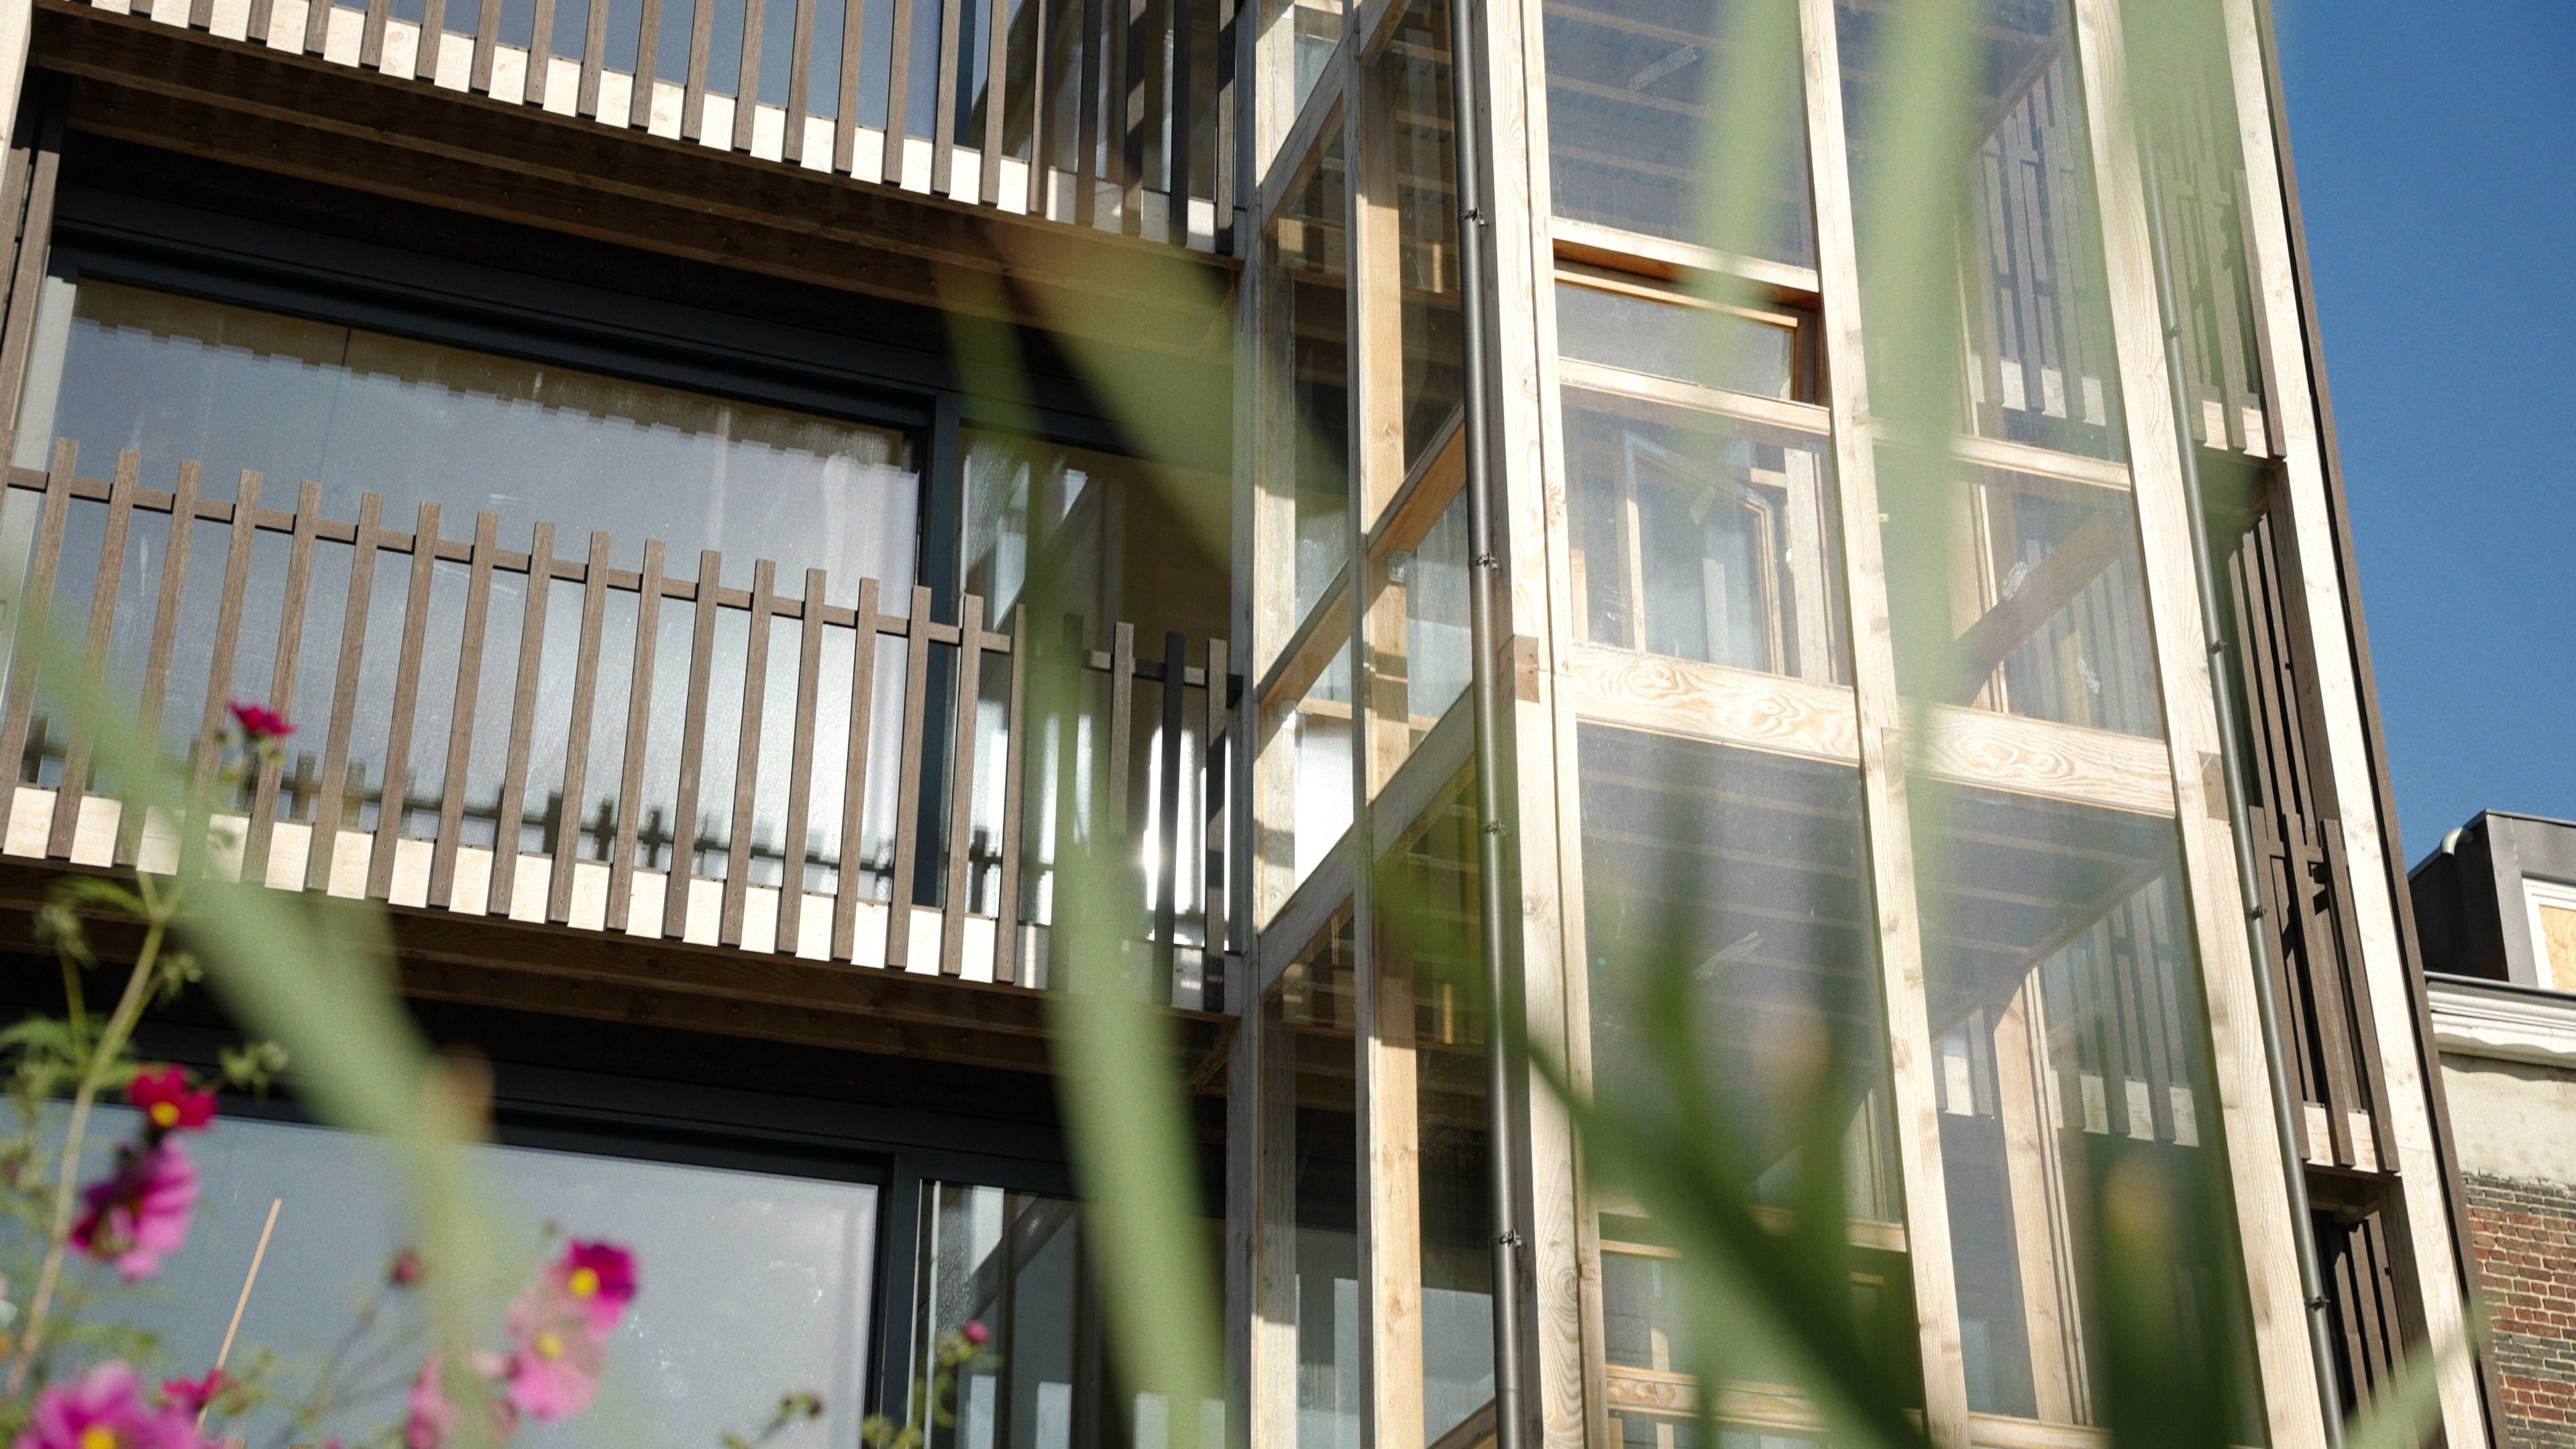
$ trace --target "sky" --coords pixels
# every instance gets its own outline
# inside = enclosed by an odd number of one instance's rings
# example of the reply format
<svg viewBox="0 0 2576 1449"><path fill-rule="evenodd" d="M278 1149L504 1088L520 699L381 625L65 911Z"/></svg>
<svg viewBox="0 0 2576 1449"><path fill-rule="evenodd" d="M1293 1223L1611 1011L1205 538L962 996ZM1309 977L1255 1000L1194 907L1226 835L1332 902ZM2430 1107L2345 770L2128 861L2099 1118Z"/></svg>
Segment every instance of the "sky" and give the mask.
<svg viewBox="0 0 2576 1449"><path fill-rule="evenodd" d="M2482 808L2576 819L2576 4L2566 0L2485 0L2432 4L2376 0L2274 0L2288 117L2372 653L2407 860L2417 861Z"/></svg>

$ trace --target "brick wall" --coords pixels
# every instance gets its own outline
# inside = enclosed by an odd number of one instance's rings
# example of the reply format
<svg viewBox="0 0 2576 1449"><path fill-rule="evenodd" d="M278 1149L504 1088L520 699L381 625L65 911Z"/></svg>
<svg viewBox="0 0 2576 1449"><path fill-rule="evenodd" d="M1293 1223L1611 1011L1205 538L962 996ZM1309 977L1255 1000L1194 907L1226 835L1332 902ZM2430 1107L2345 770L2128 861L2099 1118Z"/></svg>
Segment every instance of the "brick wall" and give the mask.
<svg viewBox="0 0 2576 1449"><path fill-rule="evenodd" d="M2506 1427L2513 1449L2576 1449L2576 1189L2544 1180L2509 1178L2471 1172L2464 1175L2475 1248L2490 1316L2491 1350L2502 1388Z"/></svg>

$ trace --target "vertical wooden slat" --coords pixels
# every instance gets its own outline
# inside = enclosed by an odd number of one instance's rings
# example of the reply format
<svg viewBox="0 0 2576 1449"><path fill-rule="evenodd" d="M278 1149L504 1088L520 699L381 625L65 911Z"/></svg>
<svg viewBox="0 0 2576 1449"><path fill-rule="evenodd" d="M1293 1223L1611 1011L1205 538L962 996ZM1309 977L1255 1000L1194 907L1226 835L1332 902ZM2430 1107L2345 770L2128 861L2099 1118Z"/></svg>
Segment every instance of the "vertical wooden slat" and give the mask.
<svg viewBox="0 0 2576 1449"><path fill-rule="evenodd" d="M1149 179L1148 169L1153 149L1149 143L1151 129L1163 123L1168 98L1155 20L1157 8L1167 9L1169 0L1129 0L1126 73L1122 94L1128 111L1125 124L1127 138L1123 180L1125 197L1121 228L1129 235L1141 235L1144 193Z"/></svg>
<svg viewBox="0 0 2576 1449"><path fill-rule="evenodd" d="M474 726L479 698L498 524L497 514L485 510L477 514L450 723L439 824L435 838L428 901L442 908L452 904L456 854L460 841Z"/></svg>
<svg viewBox="0 0 2576 1449"><path fill-rule="evenodd" d="M1214 249L1221 254L1235 253L1232 198L1243 183L1238 171L1237 108L1233 99L1239 80L1239 42L1232 33L1249 31L1242 18L1240 0L1219 0L1220 16L1215 53L1212 198L1215 221Z"/></svg>
<svg viewBox="0 0 2576 1449"><path fill-rule="evenodd" d="M43 124L24 164L25 181L24 212L12 216L18 225L5 328L0 328L0 399L0 423L14 453L15 421L32 345L38 296L46 269L59 176L61 113L58 107L44 113ZM12 171L19 169L18 159L12 156Z"/></svg>
<svg viewBox="0 0 2576 1449"><path fill-rule="evenodd" d="M445 33L444 14L446 0L424 0L424 11L415 51L414 78L425 81L434 80Z"/></svg>
<svg viewBox="0 0 2576 1449"><path fill-rule="evenodd" d="M552 577L554 527L550 522L538 522L533 527L505 770L496 811L494 858L486 908L491 915L507 916L514 905L516 865L521 849L526 787Z"/></svg>
<svg viewBox="0 0 2576 1449"><path fill-rule="evenodd" d="M184 591L202 468L196 460L183 460L178 467L156 606L155 621L147 656L138 721L138 740L146 749L158 747ZM135 865L144 821L141 812L128 810L121 815L115 862L126 867Z"/></svg>
<svg viewBox="0 0 2576 1449"><path fill-rule="evenodd" d="M841 55L835 117L835 136L832 169L839 173L855 175L855 138L857 127L858 88L864 36L866 0L843 0Z"/></svg>
<svg viewBox="0 0 2576 1449"><path fill-rule="evenodd" d="M796 165L803 161L807 114L810 101L810 77L816 0L794 0L795 8L791 32L790 76L786 100L782 157L787 164Z"/></svg>
<svg viewBox="0 0 2576 1449"><path fill-rule="evenodd" d="M747 893L762 738L771 620L774 605L775 563L761 558L755 564L745 662L723 903L720 921L720 941L726 946L740 946Z"/></svg>
<svg viewBox="0 0 2576 1449"><path fill-rule="evenodd" d="M360 65L367 69L377 69L381 66L385 30L390 17L390 0L368 0L360 50Z"/></svg>
<svg viewBox="0 0 2576 1449"><path fill-rule="evenodd" d="M1123 4L1123 0L1081 0L1079 92L1077 98L1077 152L1074 170L1075 189L1073 222L1081 227L1093 224L1100 143L1102 63L1104 8L1111 4Z"/></svg>
<svg viewBox="0 0 2576 1449"><path fill-rule="evenodd" d="M1056 81L1051 64L1053 56L1053 28L1058 22L1058 8L1065 0L1023 0L1032 15L1029 78L1031 113L1029 132L1029 168L1024 207L1029 215L1045 218L1051 217L1052 149L1055 133L1051 86Z"/></svg>
<svg viewBox="0 0 2576 1449"><path fill-rule="evenodd" d="M647 744L664 575L665 545L657 539L645 543L629 689L627 727L623 748L615 834L610 859L609 894L605 917L608 930L622 931L628 928L645 750Z"/></svg>
<svg viewBox="0 0 2576 1449"><path fill-rule="evenodd" d="M535 0L527 62L520 101L529 106L543 106L551 67L556 0ZM599 0L592 0L594 9Z"/></svg>
<svg viewBox="0 0 2576 1449"><path fill-rule="evenodd" d="M932 129L933 159L931 190L944 196L950 193L956 132L956 111L963 61L961 41L961 11L975 0L941 0L940 52L935 73L935 112Z"/></svg>
<svg viewBox="0 0 2576 1449"><path fill-rule="evenodd" d="M482 0L474 46L469 88L477 94L490 94L494 52L498 43L501 13L501 0ZM532 66L539 61L539 47L532 29L529 56Z"/></svg>
<svg viewBox="0 0 2576 1449"><path fill-rule="evenodd" d="M799 641L798 680L787 806L782 843L782 882L774 949L783 954L796 954L801 933L807 863L814 739L818 719L821 645L825 628L825 570L806 570ZM862 622L860 637L863 642L869 637Z"/></svg>
<svg viewBox="0 0 2576 1449"><path fill-rule="evenodd" d="M584 593L563 775L549 869L547 921L565 923L570 920L571 898L587 785L588 763L603 630L610 540L606 532L591 533L583 582ZM613 887L619 878L612 863L612 888L606 910L622 922L622 895ZM647 573L658 570L658 545L647 545Z"/></svg>
<svg viewBox="0 0 2576 1449"><path fill-rule="evenodd" d="M1000 847L1002 857L996 909L996 951L993 978L998 984L1019 981L1020 903L1028 729L1028 659L1033 647L1025 604L1013 609L1010 625L1009 695L1006 710L1006 765Z"/></svg>
<svg viewBox="0 0 2576 1449"><path fill-rule="evenodd" d="M1155 999L1168 1003L1174 991L1175 938L1178 902L1177 847L1186 665L1186 646L1183 633L1167 630L1164 652L1155 827L1158 833L1152 901L1154 920Z"/></svg>
<svg viewBox="0 0 2576 1449"><path fill-rule="evenodd" d="M854 960L856 911L860 898L861 852L878 646L878 581L870 577L861 581L855 616L855 638L841 828L838 850L837 890L831 955L837 960Z"/></svg>
<svg viewBox="0 0 2576 1449"><path fill-rule="evenodd" d="M1224 979L1229 949L1226 893L1228 878L1226 849L1230 838L1228 752L1232 744L1229 711L1228 647L1225 640L1211 639L1207 646L1204 746L1202 765L1204 840L1203 894L1205 958L1200 1010L1223 1010L1229 983ZM1246 1001L1242 1009L1249 1013L1253 1004Z"/></svg>
<svg viewBox="0 0 2576 1449"><path fill-rule="evenodd" d="M999 205L1002 161L1005 152L1006 120L1010 108L1009 63L1010 0L984 0L988 10L987 21L988 40L985 88L985 123L980 143L983 156L980 172L979 197L984 206Z"/></svg>
<svg viewBox="0 0 2576 1449"><path fill-rule="evenodd" d="M685 933L694 863L696 831L717 616L719 608L721 555L715 550L703 550L700 557L695 596L695 613L674 815L671 869L664 905L664 936L676 939Z"/></svg>
<svg viewBox="0 0 2576 1449"><path fill-rule="evenodd" d="M621 123L615 118L601 115L599 107L601 77L604 67L609 5L607 0L587 0L579 87L576 108L580 115L614 124ZM630 113L623 123L632 124L632 107L630 101ZM643 84L639 73L638 84Z"/></svg>
<svg viewBox="0 0 2576 1449"><path fill-rule="evenodd" d="M344 812L350 738L369 619L383 497L372 491L362 494L356 529L346 605L318 799L314 816L314 842L308 854L306 885L309 890L327 890Z"/></svg>
<svg viewBox="0 0 2576 1449"><path fill-rule="evenodd" d="M273 0L252 0L245 23L245 36L252 43L266 46L273 19ZM210 26L211 0L205 0Z"/></svg>
<svg viewBox="0 0 2576 1449"><path fill-rule="evenodd" d="M322 505L321 484L308 478L300 486L280 618L279 634L272 669L269 708L290 721L294 719L296 679L300 668L302 634L308 607L313 554ZM245 840L243 880L264 883L275 826L277 794L283 757L263 761L254 793Z"/></svg>
<svg viewBox="0 0 2576 1449"><path fill-rule="evenodd" d="M390 899L397 846L408 801L409 761L424 653L439 524L439 504L422 502L412 540L410 577L392 699L392 715L380 786L378 817L370 862L369 894L376 899Z"/></svg>
<svg viewBox="0 0 2576 1449"><path fill-rule="evenodd" d="M971 593L962 600L955 695L954 749L951 761L947 842L946 884L940 968L943 975L961 975L964 922L970 913L967 895L970 838L972 833L977 718L980 700L984 599Z"/></svg>
<svg viewBox="0 0 2576 1449"><path fill-rule="evenodd" d="M228 706L255 535L255 519L263 476L245 469L240 476L231 519L231 529L192 779L192 801L203 806L216 769L219 737ZM192 853L201 842L202 821L182 841Z"/></svg>
<svg viewBox="0 0 2576 1449"><path fill-rule="evenodd" d="M1108 752L1108 792L1104 814L1110 840L1124 840L1129 826L1130 759L1133 725L1133 698L1137 674L1133 623L1121 622L1115 625L1111 665L1110 698L1111 725Z"/></svg>
<svg viewBox="0 0 2576 1449"><path fill-rule="evenodd" d="M905 698L902 720L887 953L888 967L901 969L909 963L910 912L917 895L913 879L919 833L919 806L925 750L927 682L929 653L930 591L926 586L914 586L907 626Z"/></svg>
<svg viewBox="0 0 2576 1449"><path fill-rule="evenodd" d="M330 16L334 7L330 0L310 0L303 49L307 54L320 54L326 49Z"/></svg>
<svg viewBox="0 0 2576 1449"><path fill-rule="evenodd" d="M77 443L66 437L55 442L29 573L19 601L5 717L0 715L0 769L6 769L11 786L31 775L22 765L30 725L36 683L50 638L50 609L77 458ZM14 789L7 812L14 817Z"/></svg>
<svg viewBox="0 0 2576 1449"><path fill-rule="evenodd" d="M98 728L108 646L112 633L139 469L139 454L128 448L118 454L97 567L76 692L66 701L74 707L60 785L51 821L47 854L65 859L71 854L81 807L87 791L91 752Z"/></svg>
<svg viewBox="0 0 2576 1449"><path fill-rule="evenodd" d="M681 121L681 135L685 140L698 141L704 137L703 114L706 95L706 75L710 60L716 0L687 0L691 7L690 46L684 88Z"/></svg>
<svg viewBox="0 0 2576 1449"><path fill-rule="evenodd" d="M1139 28L1134 19L1142 0L1106 0L1104 7L1103 63L1106 74L1103 124L1106 140L1102 179L1120 196L1120 231L1135 227L1134 199L1130 192L1134 171L1131 147L1138 141L1133 92L1139 67L1133 50Z"/></svg>
<svg viewBox="0 0 2576 1449"><path fill-rule="evenodd" d="M1171 74L1158 124L1168 125L1164 181L1168 202L1166 239L1177 245L1187 245L1190 234L1194 109L1193 22L1198 0L1164 0L1170 26Z"/></svg>
<svg viewBox="0 0 2576 1449"><path fill-rule="evenodd" d="M661 23L661 10L664 0L643 0L628 124L635 129L647 128L650 123ZM604 10L609 0L590 0L595 9ZM676 0L676 3L690 3L690 0Z"/></svg>
<svg viewBox="0 0 2576 1449"><path fill-rule="evenodd" d="M746 153L752 150L754 113L757 108L765 22L763 0L744 0L744 30L736 94L735 121L732 142L733 149ZM801 130L797 117L790 111L784 130Z"/></svg>
<svg viewBox="0 0 2576 1449"><path fill-rule="evenodd" d="M909 72L911 64L912 0L892 0L893 7L885 137L878 176L871 178L880 182L900 182L904 144L908 129Z"/></svg>

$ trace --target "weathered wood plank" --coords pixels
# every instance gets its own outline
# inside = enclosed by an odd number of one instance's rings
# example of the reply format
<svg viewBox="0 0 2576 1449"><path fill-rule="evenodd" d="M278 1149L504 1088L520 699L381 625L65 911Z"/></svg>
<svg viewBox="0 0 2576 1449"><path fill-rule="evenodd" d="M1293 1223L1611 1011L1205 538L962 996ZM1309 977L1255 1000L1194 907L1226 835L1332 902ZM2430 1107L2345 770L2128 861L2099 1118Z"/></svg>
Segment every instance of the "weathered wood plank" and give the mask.
<svg viewBox="0 0 2576 1449"><path fill-rule="evenodd" d="M527 781L536 708L538 704L548 610L552 590L554 525L539 521L533 527L504 771L496 808L494 859L485 908L489 913L506 917L514 907L516 864L521 852Z"/></svg>
<svg viewBox="0 0 2576 1449"><path fill-rule="evenodd" d="M584 592L564 768L551 851L547 921L559 923L569 922L573 879L586 794L595 697L603 638L610 539L604 531L594 531L590 536L587 560L582 577ZM612 888L607 909L622 924L622 894L613 887L618 877L611 863ZM646 556L648 566L658 564L658 552L648 544Z"/></svg>
<svg viewBox="0 0 2576 1449"><path fill-rule="evenodd" d="M319 891L328 889L339 834L346 811L347 766L370 613L376 557L381 541L382 495L371 491L362 494L355 535L321 778L306 871L306 889Z"/></svg>
<svg viewBox="0 0 2576 1449"><path fill-rule="evenodd" d="M423 666L439 529L440 505L426 500L419 505L418 521L412 538L410 578L393 689L392 714L382 776L373 851L370 860L369 894L378 899L390 898L398 843L402 838L402 821L407 812L411 749Z"/></svg>
<svg viewBox="0 0 2576 1449"><path fill-rule="evenodd" d="M664 589L665 544L651 539L646 543L638 588L637 622L629 679L626 732L621 759L621 777L611 858L606 924L611 931L628 931L646 748L649 737L653 679L659 635L659 611Z"/></svg>
<svg viewBox="0 0 2576 1449"><path fill-rule="evenodd" d="M909 966L910 911L917 897L914 878L919 841L920 797L926 756L928 674L931 640L927 637L931 603L930 589L916 585L913 590L907 623L906 672L889 922L886 962L890 968L903 969Z"/></svg>
<svg viewBox="0 0 2576 1449"><path fill-rule="evenodd" d="M477 516L450 721L439 824L435 838L428 901L437 907L450 905L467 793L467 780L478 707L497 539L498 515L487 510Z"/></svg>
<svg viewBox="0 0 2576 1449"><path fill-rule="evenodd" d="M880 629L878 612L879 584L874 578L862 579L855 611L855 640L844 778L843 809L839 839L832 957L843 962L854 959L856 914L861 900L860 884L871 729L874 711L875 667Z"/></svg>
<svg viewBox="0 0 2576 1449"><path fill-rule="evenodd" d="M755 564L730 818L727 868L720 921L720 943L734 947L741 944L755 821L771 624L774 603L775 563L761 558ZM782 896L788 887L782 878Z"/></svg>

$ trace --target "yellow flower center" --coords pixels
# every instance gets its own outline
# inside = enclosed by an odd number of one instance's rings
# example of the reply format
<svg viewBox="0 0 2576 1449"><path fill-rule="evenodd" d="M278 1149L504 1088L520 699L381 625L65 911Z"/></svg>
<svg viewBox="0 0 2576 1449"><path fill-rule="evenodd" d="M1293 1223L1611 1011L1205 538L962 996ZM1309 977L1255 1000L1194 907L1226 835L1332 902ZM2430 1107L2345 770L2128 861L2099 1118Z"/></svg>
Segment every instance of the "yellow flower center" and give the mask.
<svg viewBox="0 0 2576 1449"><path fill-rule="evenodd" d="M156 1126L166 1130L176 1125L180 1118L180 1112L175 1104L167 1101L153 1103L147 1112L151 1120ZM83 1449L92 1449L85 1441Z"/></svg>
<svg viewBox="0 0 2576 1449"><path fill-rule="evenodd" d="M79 1440L80 1449L119 1449L120 1439L114 1429L101 1425L92 1425L83 1431Z"/></svg>
<svg viewBox="0 0 2576 1449"><path fill-rule="evenodd" d="M540 1357L549 1360L559 1358L564 1350L561 1338L551 1330L540 1333L535 1340L535 1347ZM83 1449L91 1449L90 1445L84 1444Z"/></svg>
<svg viewBox="0 0 2576 1449"><path fill-rule="evenodd" d="M568 1280L569 1291L575 1298L584 1299L594 1295L599 1290L600 1280L596 1270L587 1266L580 1266L573 1269Z"/></svg>

